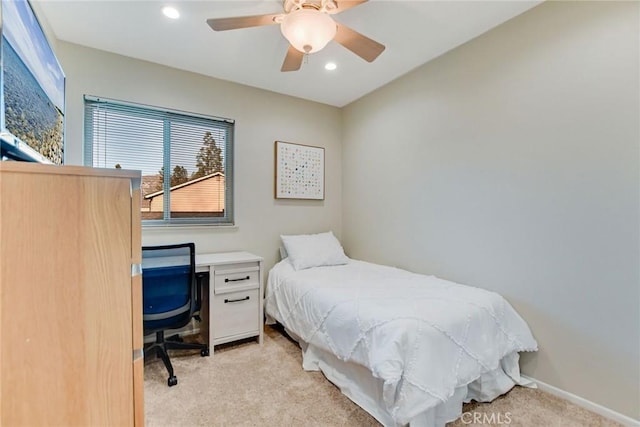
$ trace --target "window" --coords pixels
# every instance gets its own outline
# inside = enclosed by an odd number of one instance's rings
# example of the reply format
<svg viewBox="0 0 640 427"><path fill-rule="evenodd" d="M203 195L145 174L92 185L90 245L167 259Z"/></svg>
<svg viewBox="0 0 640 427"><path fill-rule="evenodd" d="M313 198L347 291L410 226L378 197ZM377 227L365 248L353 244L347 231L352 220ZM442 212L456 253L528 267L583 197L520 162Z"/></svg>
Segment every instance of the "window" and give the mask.
<svg viewBox="0 0 640 427"><path fill-rule="evenodd" d="M84 139L85 166L142 170L142 189L141 216L145 225L204 224L233 224L233 121L98 98L85 96Z"/></svg>

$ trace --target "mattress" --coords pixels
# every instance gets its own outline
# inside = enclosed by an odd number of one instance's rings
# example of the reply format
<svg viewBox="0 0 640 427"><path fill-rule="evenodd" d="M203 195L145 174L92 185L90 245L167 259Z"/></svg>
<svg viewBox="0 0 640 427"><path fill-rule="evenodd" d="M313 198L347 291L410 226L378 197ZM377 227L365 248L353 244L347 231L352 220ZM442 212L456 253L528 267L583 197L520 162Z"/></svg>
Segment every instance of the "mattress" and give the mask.
<svg viewBox="0 0 640 427"><path fill-rule="evenodd" d="M441 425L460 416L462 401L474 400L487 401L509 390L515 384L525 384L518 374L518 351L536 351L537 345L526 323L506 300L497 293L399 269L353 260L344 265L312 268L296 271L285 258L270 271L266 291L265 309L268 317L282 324L302 344L304 369L319 369L349 397L385 425Z"/></svg>

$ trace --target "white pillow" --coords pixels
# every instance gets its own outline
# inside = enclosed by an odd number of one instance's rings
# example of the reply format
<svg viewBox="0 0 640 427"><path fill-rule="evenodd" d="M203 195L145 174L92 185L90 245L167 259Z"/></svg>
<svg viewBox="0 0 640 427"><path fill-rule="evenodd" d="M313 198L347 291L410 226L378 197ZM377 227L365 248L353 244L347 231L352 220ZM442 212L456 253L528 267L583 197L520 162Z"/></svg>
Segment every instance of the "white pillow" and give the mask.
<svg viewBox="0 0 640 427"><path fill-rule="evenodd" d="M284 260L288 255L284 246L280 246L279 250L280 254L280 260Z"/></svg>
<svg viewBox="0 0 640 427"><path fill-rule="evenodd" d="M313 267L323 266L340 265L348 263L349 259L344 253L343 249L339 242L330 230L329 232L307 235L282 235L281 238L287 253L289 259L295 270L300 270Z"/></svg>

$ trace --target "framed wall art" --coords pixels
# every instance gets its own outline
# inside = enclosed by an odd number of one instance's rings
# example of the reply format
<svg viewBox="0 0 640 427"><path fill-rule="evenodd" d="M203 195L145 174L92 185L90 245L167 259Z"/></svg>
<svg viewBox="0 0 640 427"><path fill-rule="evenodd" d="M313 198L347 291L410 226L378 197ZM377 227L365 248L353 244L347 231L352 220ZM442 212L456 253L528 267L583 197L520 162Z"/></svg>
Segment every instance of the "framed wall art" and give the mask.
<svg viewBox="0 0 640 427"><path fill-rule="evenodd" d="M279 141L275 141L275 199L301 199L324 200L324 148Z"/></svg>

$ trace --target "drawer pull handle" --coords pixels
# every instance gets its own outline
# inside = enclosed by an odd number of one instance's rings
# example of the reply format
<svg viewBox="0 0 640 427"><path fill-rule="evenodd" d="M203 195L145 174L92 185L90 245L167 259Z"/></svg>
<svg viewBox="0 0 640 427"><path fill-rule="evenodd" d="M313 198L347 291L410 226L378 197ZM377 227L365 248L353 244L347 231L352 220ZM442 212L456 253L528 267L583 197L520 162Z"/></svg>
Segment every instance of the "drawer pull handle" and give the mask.
<svg viewBox="0 0 640 427"><path fill-rule="evenodd" d="M240 302L245 301L250 299L250 297L248 296L245 297L240 299L226 299L225 298L224 303L229 303Z"/></svg>
<svg viewBox="0 0 640 427"><path fill-rule="evenodd" d="M225 283L232 282L234 282L248 280L250 279L250 276L246 276L246 277L239 278L237 279L233 279L225 278Z"/></svg>

